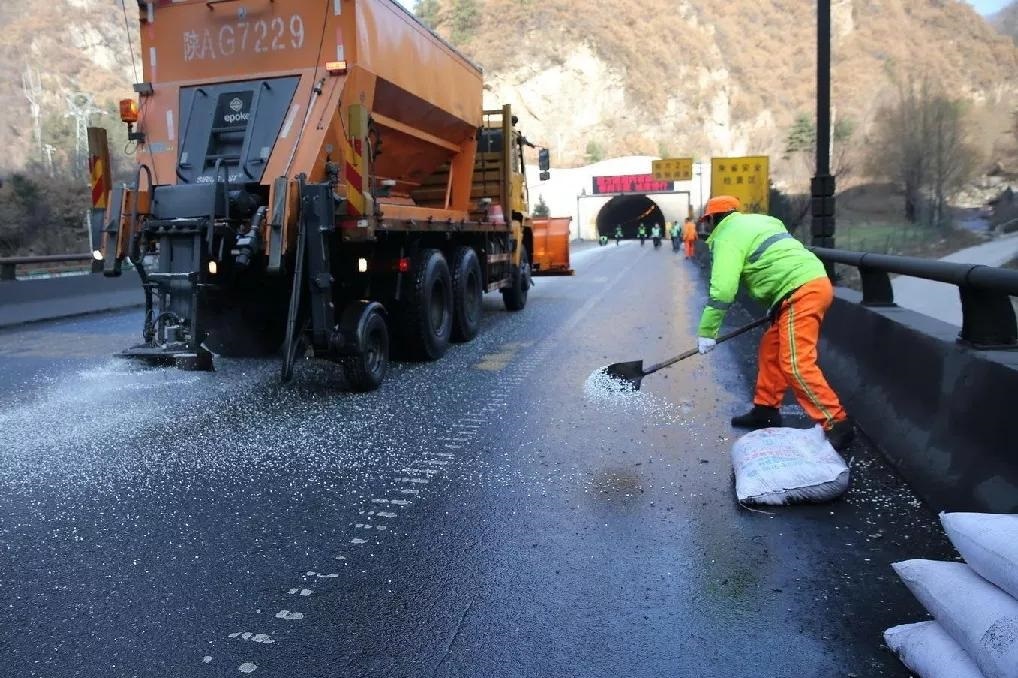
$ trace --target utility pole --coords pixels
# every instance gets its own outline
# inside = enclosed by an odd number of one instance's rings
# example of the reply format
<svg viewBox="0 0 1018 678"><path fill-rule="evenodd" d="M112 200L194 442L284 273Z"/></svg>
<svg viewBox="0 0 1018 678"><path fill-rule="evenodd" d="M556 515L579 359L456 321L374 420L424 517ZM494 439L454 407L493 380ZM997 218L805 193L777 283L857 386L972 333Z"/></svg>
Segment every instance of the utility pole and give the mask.
<svg viewBox="0 0 1018 678"><path fill-rule="evenodd" d="M88 157L88 130L90 118L96 114L101 113L100 109L95 106L91 96L83 93L73 93L66 96L68 112L65 116L75 118L75 169L82 169L86 167L86 161Z"/></svg>
<svg viewBox="0 0 1018 678"><path fill-rule="evenodd" d="M833 248L835 244L835 177L831 175L830 161L831 126L830 85L831 55L831 0L817 0L817 52L816 173L811 182L812 210L811 241L814 246ZM833 272L829 266L828 273Z"/></svg>
<svg viewBox="0 0 1018 678"><path fill-rule="evenodd" d="M53 159L53 152L56 150L54 146L50 144L45 144L43 147L43 151L45 155L45 165L49 176L53 177L55 173Z"/></svg>
<svg viewBox="0 0 1018 678"><path fill-rule="evenodd" d="M22 74L22 81L23 93L30 106L30 112L33 122L33 131L38 157L42 161L44 151L42 139L41 118L42 88L41 77L27 64Z"/></svg>

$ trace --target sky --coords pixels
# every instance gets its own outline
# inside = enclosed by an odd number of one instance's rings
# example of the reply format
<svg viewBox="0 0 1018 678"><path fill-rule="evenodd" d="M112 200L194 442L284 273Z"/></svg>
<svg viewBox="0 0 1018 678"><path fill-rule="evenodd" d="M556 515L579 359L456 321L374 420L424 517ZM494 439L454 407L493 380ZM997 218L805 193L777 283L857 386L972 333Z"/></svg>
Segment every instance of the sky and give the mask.
<svg viewBox="0 0 1018 678"><path fill-rule="evenodd" d="M968 0L974 6L979 13L984 14L991 14L999 10L1008 4L1009 4L1010 0ZM413 4L413 0L403 0L404 4L409 6Z"/></svg>

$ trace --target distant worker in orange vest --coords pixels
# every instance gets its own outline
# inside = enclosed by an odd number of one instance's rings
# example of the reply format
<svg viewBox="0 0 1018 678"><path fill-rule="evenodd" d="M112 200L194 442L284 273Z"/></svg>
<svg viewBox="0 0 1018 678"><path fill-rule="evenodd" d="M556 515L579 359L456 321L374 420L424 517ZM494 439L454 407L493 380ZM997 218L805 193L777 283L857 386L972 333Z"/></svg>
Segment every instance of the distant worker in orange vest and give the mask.
<svg viewBox="0 0 1018 678"><path fill-rule="evenodd" d="M697 230L695 224L688 216L682 227L682 238L685 245L685 258L689 259L693 258L695 251L695 243L698 237Z"/></svg>

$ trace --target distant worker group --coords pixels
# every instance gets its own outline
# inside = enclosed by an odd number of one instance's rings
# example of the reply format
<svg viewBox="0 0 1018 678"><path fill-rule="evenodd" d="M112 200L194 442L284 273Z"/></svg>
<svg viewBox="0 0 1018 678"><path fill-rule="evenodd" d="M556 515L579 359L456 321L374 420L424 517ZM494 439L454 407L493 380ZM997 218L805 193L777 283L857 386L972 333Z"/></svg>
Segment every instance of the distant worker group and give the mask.
<svg viewBox="0 0 1018 678"><path fill-rule="evenodd" d="M673 252L677 252L684 247L686 259L692 259L695 255L696 242L699 237L695 222L688 216L684 223L680 224L678 220L664 226L657 222L651 223L650 227L642 221L637 224L636 235L642 247L645 243L647 238L650 237L655 248L659 248L666 234L671 239ZM622 224L615 224L613 236L617 246L625 237L624 229ZM606 245L609 241L609 235L602 233L598 238L600 246Z"/></svg>

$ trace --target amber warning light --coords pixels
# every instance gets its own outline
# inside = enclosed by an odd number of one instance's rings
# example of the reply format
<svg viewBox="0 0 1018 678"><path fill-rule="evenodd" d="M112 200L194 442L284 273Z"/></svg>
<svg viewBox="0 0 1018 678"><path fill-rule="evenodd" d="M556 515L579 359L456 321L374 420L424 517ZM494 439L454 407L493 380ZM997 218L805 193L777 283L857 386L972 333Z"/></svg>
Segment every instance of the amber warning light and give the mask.
<svg viewBox="0 0 1018 678"><path fill-rule="evenodd" d="M326 70L328 74L333 76L346 74L347 70L347 63L344 59L343 61L326 62Z"/></svg>
<svg viewBox="0 0 1018 678"><path fill-rule="evenodd" d="M120 117L123 123L137 123L139 115L137 102L133 99L124 99L119 102Z"/></svg>

